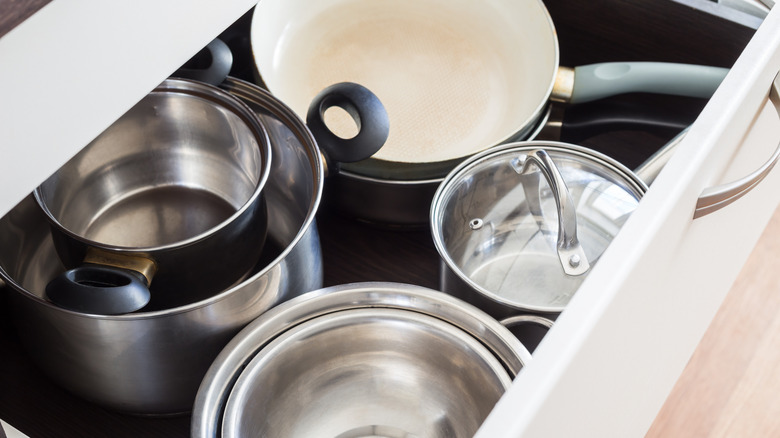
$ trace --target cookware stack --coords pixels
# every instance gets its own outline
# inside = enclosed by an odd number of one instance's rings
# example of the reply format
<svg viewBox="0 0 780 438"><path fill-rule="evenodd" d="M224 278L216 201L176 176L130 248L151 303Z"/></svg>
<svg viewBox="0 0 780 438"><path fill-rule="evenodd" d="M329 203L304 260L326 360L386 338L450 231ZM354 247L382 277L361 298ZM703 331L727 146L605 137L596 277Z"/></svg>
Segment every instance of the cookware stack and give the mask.
<svg viewBox="0 0 780 438"><path fill-rule="evenodd" d="M334 153L321 150L305 123L274 97L255 86L229 77L219 88L193 80L169 79L158 87L0 221L0 274L12 292L9 296L21 339L38 366L56 382L77 395L115 410L137 414L159 415L189 412L202 377L218 352L244 325L278 303L322 286L322 259L315 219L326 173L325 155L360 158L366 148L343 152L344 143L323 135L320 142ZM377 102L368 91L351 83L330 87L312 103L317 118L332 101L363 111L365 105ZM375 150L383 143L381 122L378 136L363 137ZM334 170L339 163L331 159L328 165Z"/></svg>
<svg viewBox="0 0 780 438"><path fill-rule="evenodd" d="M17 329L34 362L56 383L81 397L120 412L147 415L192 414L192 436L472 436L637 206L659 166L633 171L601 152L544 137L558 121L553 102L580 103L620 93L651 92L707 98L727 72L723 68L661 63L610 63L567 68L559 66L558 42L552 20L540 0L358 2L349 0L323 2L264 0L255 7L251 27L251 48L257 84L220 74L212 83L173 77L164 81L0 221L0 279L6 283ZM385 229L428 229L439 260L438 290L402 283L375 282L323 287L323 260L316 217L325 191L333 209L343 215ZM343 109L358 134L343 136L344 122L327 115L333 106Z"/></svg>
<svg viewBox="0 0 780 438"><path fill-rule="evenodd" d="M150 310L176 307L206 298L240 281L258 263L267 232L264 189L272 163L270 140L259 120L245 104L219 89L199 82L169 79L156 88L35 190L35 199L51 223L55 249L68 270L46 287L47 297L61 307L92 314L121 314L143 309Z"/></svg>
<svg viewBox="0 0 780 438"><path fill-rule="evenodd" d="M502 325L476 308L438 291L406 284L377 282L337 286L314 291L287 302L264 314L237 335L218 357L206 376L196 399L192 422L192 437L229 436L399 436L470 437L474 433L530 356L521 343Z"/></svg>

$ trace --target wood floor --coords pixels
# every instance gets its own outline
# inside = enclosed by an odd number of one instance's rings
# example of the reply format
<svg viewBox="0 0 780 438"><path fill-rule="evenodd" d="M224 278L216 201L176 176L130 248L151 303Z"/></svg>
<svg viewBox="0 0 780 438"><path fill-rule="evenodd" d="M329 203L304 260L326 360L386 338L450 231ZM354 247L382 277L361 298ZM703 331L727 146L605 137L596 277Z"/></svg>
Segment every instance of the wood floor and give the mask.
<svg viewBox="0 0 780 438"><path fill-rule="evenodd" d="M780 437L780 207L774 215L718 313L648 433L646 437L694 437L698 438L733 437Z"/></svg>

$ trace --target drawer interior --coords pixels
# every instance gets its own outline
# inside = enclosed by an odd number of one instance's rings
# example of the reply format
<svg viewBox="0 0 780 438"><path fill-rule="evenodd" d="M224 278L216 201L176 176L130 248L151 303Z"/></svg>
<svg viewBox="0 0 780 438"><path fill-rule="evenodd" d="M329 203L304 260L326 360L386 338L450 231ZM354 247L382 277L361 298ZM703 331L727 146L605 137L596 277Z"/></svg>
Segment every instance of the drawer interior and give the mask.
<svg viewBox="0 0 780 438"><path fill-rule="evenodd" d="M559 36L561 65L570 66L609 61L660 61L692 63L728 67L732 65L754 33L758 20L746 15L722 9L717 3L705 0L674 1L670 0L596 0L586 1L546 0ZM11 329L8 309L0 293L0 349L3 353L0 368L4 397L0 397L0 417L31 436L66 435L68 430L75 436L110 434L114 436L189 436L189 417L153 418L131 417L106 411L97 406L71 396L55 386L34 368ZM363 281L393 281L438 288L439 259L427 229L399 230L379 228L347 219L323 205L317 217L325 268L325 286ZM577 138L577 142L609 155L631 168L636 167L674 136L674 132L651 132L606 128L600 132ZM628 95L564 110L583 113L635 106L676 115L687 120L695 118L707 100L665 96ZM251 10L220 35L233 49L235 60L232 75L250 81L255 77L248 34ZM40 422L40 413L45 411L47 421Z"/></svg>

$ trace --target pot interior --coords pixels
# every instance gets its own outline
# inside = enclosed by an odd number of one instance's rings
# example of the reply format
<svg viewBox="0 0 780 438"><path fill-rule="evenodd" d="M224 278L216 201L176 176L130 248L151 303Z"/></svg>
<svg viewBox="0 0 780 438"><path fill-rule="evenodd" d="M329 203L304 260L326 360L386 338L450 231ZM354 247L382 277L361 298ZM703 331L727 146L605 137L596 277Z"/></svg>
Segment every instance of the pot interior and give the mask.
<svg viewBox="0 0 780 438"><path fill-rule="evenodd" d="M211 230L227 221L259 192L265 179L270 158L264 135L248 124L239 107L229 106L205 93L166 87L154 90L126 113L41 185L38 191L40 201L56 223L83 239L105 245L126 248L151 248L187 241Z"/></svg>
<svg viewBox="0 0 780 438"><path fill-rule="evenodd" d="M223 420L223 437L259 436L274 437L357 437L372 436L395 437L417 436L436 437L471 437L511 382L511 378L497 359L476 339L450 324L420 313L394 309L353 309L325 315L290 328L268 345L264 346L241 373L228 399Z"/></svg>
<svg viewBox="0 0 780 438"><path fill-rule="evenodd" d="M244 279L238 280L237 287L253 287L252 283L264 284L261 274L282 261L314 225L313 218L318 206L323 182L317 148L313 141L306 136L301 123L299 127L282 111L284 107L275 99L255 86L248 86L230 77L225 84L254 110L268 130L272 153L277 159L271 168L262 195L267 199L268 233L259 261ZM32 196L28 196L6 215L0 218L0 276L17 285L24 293L43 301L46 284L65 269L56 252L46 218ZM175 294L175 298L159 305L154 297L160 297L152 283L152 300L140 315L147 311L156 311L186 305L204 298L186 294ZM322 286L317 274L321 266L312 266L313 286L306 275L297 275L287 281L291 284L284 287L294 293L301 293ZM301 249L319 262L319 248ZM313 243L320 244L315 233ZM210 296L223 291L214 291Z"/></svg>
<svg viewBox="0 0 780 438"><path fill-rule="evenodd" d="M446 161L472 154L506 139L534 122L547 100L557 68L557 42L551 20L542 3L536 0L511 1L415 0L365 2L352 0L312 1L300 0L267 1L257 4L252 23L252 48L259 72L270 91L303 116L316 93L330 84L345 81L356 82L372 90L386 106L390 119L390 135L384 147L369 160L408 163L425 163ZM364 167L357 163L344 166L355 173L392 178L373 166ZM332 120L338 131L340 121Z"/></svg>

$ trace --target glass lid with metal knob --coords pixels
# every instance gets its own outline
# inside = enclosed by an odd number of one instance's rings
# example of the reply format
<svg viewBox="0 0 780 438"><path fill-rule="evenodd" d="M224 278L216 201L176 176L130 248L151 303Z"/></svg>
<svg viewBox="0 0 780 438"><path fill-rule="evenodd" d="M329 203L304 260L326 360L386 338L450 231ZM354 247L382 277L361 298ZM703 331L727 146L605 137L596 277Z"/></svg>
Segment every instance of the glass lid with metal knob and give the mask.
<svg viewBox="0 0 780 438"><path fill-rule="evenodd" d="M493 148L466 161L451 172L439 187L431 206L431 222L434 242L442 260L441 288L500 316L518 311L561 312L587 274L636 207L646 188L645 184L626 167L606 156L586 148L564 143L535 141L513 143Z"/></svg>

